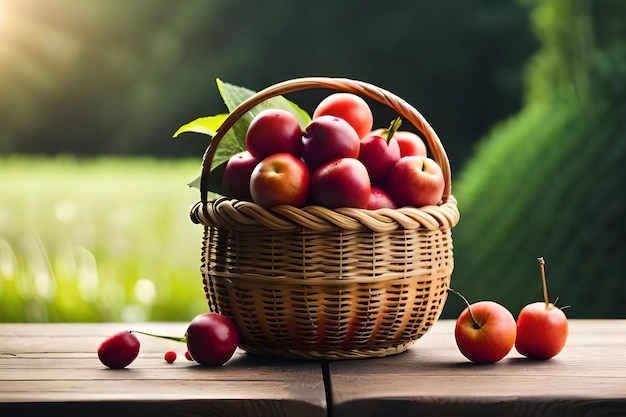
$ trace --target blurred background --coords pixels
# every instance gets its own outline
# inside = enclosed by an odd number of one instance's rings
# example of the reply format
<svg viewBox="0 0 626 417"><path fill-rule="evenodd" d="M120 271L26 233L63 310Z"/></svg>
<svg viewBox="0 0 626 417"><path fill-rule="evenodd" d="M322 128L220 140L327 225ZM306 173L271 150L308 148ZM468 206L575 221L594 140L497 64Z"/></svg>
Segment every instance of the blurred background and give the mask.
<svg viewBox="0 0 626 417"><path fill-rule="evenodd" d="M190 133L171 139L178 127L198 117L226 112L215 83L216 78L255 90L289 78L317 75L358 78L398 94L422 112L441 137L453 167L453 193L458 201L462 219L453 231L456 263L451 285L472 301L491 299L506 305L515 315L523 305L542 298L537 256L545 257L550 294L573 317L626 317L626 191L626 4L623 0L448 0L436 2L400 0L393 3L371 0L355 3L321 0L313 3L296 0L226 0L148 1L0 0L0 322L187 320L206 309L200 273L201 229L188 220L189 208L199 197L198 191L186 185L197 176L208 137ZM327 90L294 93L288 97L310 113ZM455 317L464 306L452 297L445 306L444 317ZM394 116L381 111L376 118L382 128Z"/></svg>

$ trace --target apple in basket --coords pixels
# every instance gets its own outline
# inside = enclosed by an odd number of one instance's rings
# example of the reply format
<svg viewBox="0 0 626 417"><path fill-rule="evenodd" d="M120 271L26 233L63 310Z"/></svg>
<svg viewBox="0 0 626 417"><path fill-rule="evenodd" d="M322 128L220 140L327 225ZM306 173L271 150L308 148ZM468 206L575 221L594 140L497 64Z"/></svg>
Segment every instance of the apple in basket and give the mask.
<svg viewBox="0 0 626 417"><path fill-rule="evenodd" d="M311 183L310 187L312 202L332 209L342 207L363 208L367 208L371 192L371 186L369 177L366 169L362 162L355 158L341 158L329 162L316 169L311 175Z"/></svg>
<svg viewBox="0 0 626 417"><path fill-rule="evenodd" d="M374 210L382 208L388 208L393 209L397 208L395 203L384 190L375 186L372 186L371 189L370 197L368 202L367 209Z"/></svg>
<svg viewBox="0 0 626 417"><path fill-rule="evenodd" d="M392 138L396 140L399 146L401 157L406 156L427 156L427 148L425 142L420 136L413 132L405 130L396 130L393 135ZM381 129L377 129L371 132L371 134L387 137L387 129Z"/></svg>
<svg viewBox="0 0 626 417"><path fill-rule="evenodd" d="M303 206L308 201L310 182L310 173L303 161L290 153L276 153L268 156L256 165L250 177L250 191L253 202L266 208L270 208L279 205L289 205L297 207Z"/></svg>
<svg viewBox="0 0 626 417"><path fill-rule="evenodd" d="M254 169L259 162L259 159L253 156L250 152L246 150L235 154L229 158L224 171L222 179L222 184L226 193L229 197L234 198L239 200L252 201L250 190L250 181L251 175Z"/></svg>
<svg viewBox="0 0 626 417"><path fill-rule="evenodd" d="M369 134L361 139L358 159L366 166L372 184L378 186L382 186L388 174L393 166L397 163L401 156L399 144L394 137L388 140L381 135Z"/></svg>
<svg viewBox="0 0 626 417"><path fill-rule="evenodd" d="M441 167L432 159L421 156L406 156L401 158L391 169L387 177L384 188L398 207L407 206L421 207L428 205L435 205L439 203L442 197L445 184L445 181Z"/></svg>
<svg viewBox="0 0 626 417"><path fill-rule="evenodd" d="M245 147L252 155L259 159L262 159L272 154L285 152L299 157L300 152L302 135L302 130L296 117L291 113L285 110L279 109L265 109L255 116L248 127L245 138Z"/></svg>
<svg viewBox="0 0 626 417"><path fill-rule="evenodd" d="M323 99L316 107L313 114L313 119L317 118L323 115L331 115L342 119L349 123L354 129L360 138L364 137L372 128L373 124L373 115L371 109L365 100L361 97L355 94L344 92L339 92L331 94Z"/></svg>
<svg viewBox="0 0 626 417"><path fill-rule="evenodd" d="M343 119L334 116L326 115L322 115L312 120L306 127L302 139L302 158L309 169L312 172L322 165L333 160L344 158L357 158L359 153L360 143L360 139L357 133L351 125Z"/></svg>

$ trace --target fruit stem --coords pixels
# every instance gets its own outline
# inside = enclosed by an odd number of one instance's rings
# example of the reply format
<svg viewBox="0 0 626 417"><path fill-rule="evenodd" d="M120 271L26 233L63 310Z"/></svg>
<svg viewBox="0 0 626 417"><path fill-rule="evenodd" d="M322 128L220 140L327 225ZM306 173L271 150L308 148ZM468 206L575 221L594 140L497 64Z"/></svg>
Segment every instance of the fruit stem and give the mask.
<svg viewBox="0 0 626 417"><path fill-rule="evenodd" d="M389 142L393 136L400 127L402 125L402 121L401 117L397 117L397 118L393 120L390 124L389 128L387 130L387 134L386 141Z"/></svg>
<svg viewBox="0 0 626 417"><path fill-rule="evenodd" d="M475 328L478 329L482 327L478 322L474 315L469 302L461 293L448 287L447 291L457 295L458 296L464 301L466 305L470 315L474 323Z"/></svg>
<svg viewBox="0 0 626 417"><path fill-rule="evenodd" d="M133 330L129 331L132 333L136 333L145 335L153 337L171 340L186 343L186 338L184 337L169 336L153 334L145 332Z"/></svg>
<svg viewBox="0 0 626 417"><path fill-rule="evenodd" d="M545 271L545 261L543 257L540 257L536 259L538 261L541 273L543 292L544 301L546 305L546 309L550 308L549 307L549 300L548 296L547 283Z"/></svg>

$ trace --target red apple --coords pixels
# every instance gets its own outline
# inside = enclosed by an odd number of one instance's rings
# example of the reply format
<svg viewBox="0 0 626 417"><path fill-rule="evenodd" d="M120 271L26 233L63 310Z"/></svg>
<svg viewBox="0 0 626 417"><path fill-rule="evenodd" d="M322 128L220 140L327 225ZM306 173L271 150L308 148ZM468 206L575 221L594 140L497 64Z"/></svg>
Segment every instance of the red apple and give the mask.
<svg viewBox="0 0 626 417"><path fill-rule="evenodd" d="M357 158L359 153L360 143L360 139L357 133L352 126L342 119L334 116L324 115L313 119L307 126L302 138L302 158L312 172L322 165L333 160L344 158Z"/></svg>
<svg viewBox="0 0 626 417"><path fill-rule="evenodd" d="M310 176L308 169L302 161L293 155L288 153L276 153L267 157L257 164L251 175L250 182L250 192L252 197L252 201L266 208L270 208L279 205L288 205L300 207L306 203L309 194Z"/></svg>
<svg viewBox="0 0 626 417"><path fill-rule="evenodd" d="M358 159L352 158L342 158L334 160L323 165L313 172L311 176L311 196L314 203L330 208L348 207L359 208L367 208L371 192L371 186L366 167Z"/></svg>
<svg viewBox="0 0 626 417"><path fill-rule="evenodd" d="M320 102L314 111L313 118L314 119L323 115L329 115L341 118L350 124L355 130L360 138L364 137L372 128L373 124L373 115L371 109L365 100L361 97L352 93L340 92L329 95Z"/></svg>
<svg viewBox="0 0 626 417"><path fill-rule="evenodd" d="M392 136L398 143L401 157L406 156L427 156L427 148L425 142L420 136L413 132L404 130L396 130ZM388 129L377 129L372 132L372 134L380 135L387 138Z"/></svg>
<svg viewBox="0 0 626 417"><path fill-rule="evenodd" d="M432 159L420 156L406 156L401 158L391 169L387 176L386 182L384 188L393 200L399 207L406 206L422 207L422 206L438 204L442 198L445 185L445 180L440 166Z"/></svg>
<svg viewBox="0 0 626 417"><path fill-rule="evenodd" d="M358 158L366 167L373 185L381 186L383 185L387 175L390 170L400 158L400 148L397 141L393 138L387 141L383 136L370 134L361 139L360 144L360 149Z"/></svg>
<svg viewBox="0 0 626 417"><path fill-rule="evenodd" d="M546 360L550 359L560 353L564 347L566 343L568 335L568 321L566 316L562 309L549 302L547 296L547 289L544 266L545 262L542 258L538 258L541 269L542 279L544 291L544 301L532 303L527 305L522 308L518 316L517 323L517 339L515 345L517 351L522 355L533 359Z"/></svg>
<svg viewBox="0 0 626 417"><path fill-rule="evenodd" d="M250 177L259 160L247 151L243 151L231 156L228 161L223 174L222 183L227 196L236 199L248 201L252 201L252 197L250 191Z"/></svg>
<svg viewBox="0 0 626 417"><path fill-rule="evenodd" d="M367 209L371 210L375 210L381 208L389 208L394 209L396 208L396 204L386 192L378 187L372 186L371 191L370 198L368 202Z"/></svg>
<svg viewBox="0 0 626 417"><path fill-rule="evenodd" d="M246 149L259 160L274 153L289 153L299 157L300 151L302 134L302 130L296 117L292 114L285 110L277 109L266 109L257 114L251 122L246 133L245 141Z"/></svg>
<svg viewBox="0 0 626 417"><path fill-rule="evenodd" d="M501 360L510 352L514 345L516 337L516 325L515 320L511 313L502 305L492 301L481 301L467 306L458 317L455 326L455 339L460 352L468 359L473 362L487 364L495 363Z"/></svg>
<svg viewBox="0 0 626 417"><path fill-rule="evenodd" d="M400 152L401 156L427 156L427 149L425 144L422 138L418 135L412 132L408 131L396 131L392 138L396 139L398 143L400 148Z"/></svg>

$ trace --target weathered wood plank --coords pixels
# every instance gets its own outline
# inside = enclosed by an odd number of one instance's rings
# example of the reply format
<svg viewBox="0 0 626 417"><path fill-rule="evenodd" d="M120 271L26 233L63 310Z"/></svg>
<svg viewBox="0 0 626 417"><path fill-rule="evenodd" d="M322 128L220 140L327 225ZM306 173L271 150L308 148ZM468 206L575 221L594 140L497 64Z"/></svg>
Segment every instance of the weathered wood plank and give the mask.
<svg viewBox="0 0 626 417"><path fill-rule="evenodd" d="M128 329L130 325L118 324L0 324L0 415L107 415L120 412L125 415L232 416L287 416L291 415L326 416L326 400L320 363L251 356L239 350L225 366L214 368L204 368L183 358L186 348L183 343L138 335L142 344L139 356L126 370L110 370L103 366L97 358L97 348L104 338L118 331ZM130 326L135 330L178 336L184 335L185 323L146 323ZM180 355L174 364L164 362L163 353L171 348Z"/></svg>
<svg viewBox="0 0 626 417"><path fill-rule="evenodd" d="M382 359L336 362L329 363L335 417L354 415L365 416L436 415L440 417L470 415L537 416L598 415L626 415L626 320L595 321L571 320L570 336L565 350L551 361L533 361L522 357L514 351L502 361L493 365L476 365L469 362L459 353L454 340L454 321L441 321L406 353Z"/></svg>

